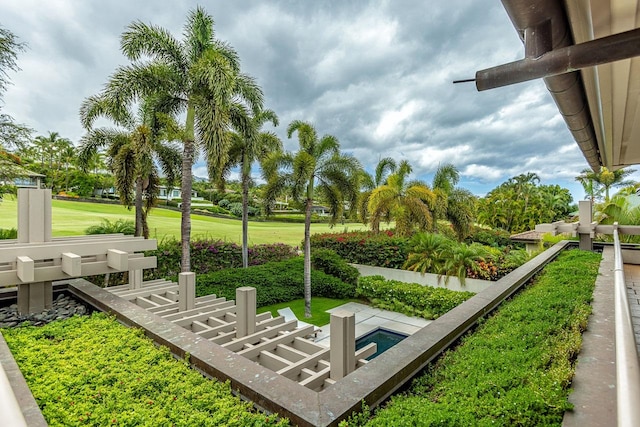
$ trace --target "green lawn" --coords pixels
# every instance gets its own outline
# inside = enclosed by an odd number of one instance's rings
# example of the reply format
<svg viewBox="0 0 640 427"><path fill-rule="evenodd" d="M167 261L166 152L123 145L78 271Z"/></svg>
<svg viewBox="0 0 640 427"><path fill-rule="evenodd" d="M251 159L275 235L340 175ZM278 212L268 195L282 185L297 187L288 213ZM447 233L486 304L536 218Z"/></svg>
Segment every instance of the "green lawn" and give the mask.
<svg viewBox="0 0 640 427"><path fill-rule="evenodd" d="M63 236L82 235L87 227L99 224L102 217L114 221L121 218L134 220L134 210L128 210L120 205L112 205L53 200L52 205L52 236ZM249 244L283 243L299 247L304 236L304 225L300 223L262 222L249 222ZM240 243L242 233L240 220L217 218L192 214L192 238L205 237ZM150 237L160 240L170 238L180 239L180 212L157 208L152 210L149 216ZM17 202L6 195L0 206L0 228L17 228ZM366 230L366 225L351 223L346 225L338 225L331 229L328 224L311 224L311 232L316 233Z"/></svg>
<svg viewBox="0 0 640 427"><path fill-rule="evenodd" d="M325 311L350 302L364 302L356 299L334 299L322 297L312 297L312 318L304 318L304 299L299 299L291 301L262 307L257 309L258 314L259 313L270 311L274 317L278 316L277 310L287 307L290 307L299 320L318 326L324 326L330 323L330 313Z"/></svg>

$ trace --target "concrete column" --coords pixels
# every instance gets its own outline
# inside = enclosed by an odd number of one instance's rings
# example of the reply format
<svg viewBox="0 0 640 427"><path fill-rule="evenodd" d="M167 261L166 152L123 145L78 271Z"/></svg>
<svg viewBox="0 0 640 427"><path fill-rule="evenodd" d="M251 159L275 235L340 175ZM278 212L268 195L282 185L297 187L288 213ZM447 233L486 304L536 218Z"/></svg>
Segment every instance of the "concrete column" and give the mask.
<svg viewBox="0 0 640 427"><path fill-rule="evenodd" d="M579 230L583 228L591 225L592 221L592 202L588 200L586 201L579 201ZM579 231L579 249L584 250L593 251L593 240L591 237L590 232Z"/></svg>
<svg viewBox="0 0 640 427"><path fill-rule="evenodd" d="M256 289L252 287L238 287L236 291L236 337L239 338L255 333L256 327Z"/></svg>
<svg viewBox="0 0 640 427"><path fill-rule="evenodd" d="M179 291L178 295L179 303L179 311L183 311L190 310L195 308L195 273L191 272L184 272L179 274L178 285L179 283Z"/></svg>
<svg viewBox="0 0 640 427"><path fill-rule="evenodd" d="M330 378L334 380L339 380L354 370L356 366L355 351L355 313L339 310L331 313L330 324Z"/></svg>
<svg viewBox="0 0 640 427"><path fill-rule="evenodd" d="M141 270L129 270L129 279L130 289L140 289L142 288L143 278L143 271Z"/></svg>

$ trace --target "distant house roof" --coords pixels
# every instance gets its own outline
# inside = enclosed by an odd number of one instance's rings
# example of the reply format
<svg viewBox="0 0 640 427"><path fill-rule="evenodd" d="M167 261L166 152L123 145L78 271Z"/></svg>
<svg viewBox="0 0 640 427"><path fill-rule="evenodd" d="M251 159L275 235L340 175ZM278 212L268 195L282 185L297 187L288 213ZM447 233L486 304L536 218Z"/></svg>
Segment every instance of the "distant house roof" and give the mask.
<svg viewBox="0 0 640 427"><path fill-rule="evenodd" d="M541 241L545 233L532 230L511 235L510 238L511 240L521 242L537 242Z"/></svg>

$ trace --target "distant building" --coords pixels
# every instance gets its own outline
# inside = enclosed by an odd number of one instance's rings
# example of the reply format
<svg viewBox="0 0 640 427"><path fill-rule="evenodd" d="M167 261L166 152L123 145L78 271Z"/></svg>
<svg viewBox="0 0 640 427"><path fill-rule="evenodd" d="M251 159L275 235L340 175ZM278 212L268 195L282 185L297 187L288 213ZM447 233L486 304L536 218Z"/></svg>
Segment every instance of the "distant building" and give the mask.
<svg viewBox="0 0 640 427"><path fill-rule="evenodd" d="M9 179L2 181L2 184L9 185L13 185L18 188L42 189L42 181L45 175L40 174L24 169L23 168L21 176L16 177L12 179Z"/></svg>

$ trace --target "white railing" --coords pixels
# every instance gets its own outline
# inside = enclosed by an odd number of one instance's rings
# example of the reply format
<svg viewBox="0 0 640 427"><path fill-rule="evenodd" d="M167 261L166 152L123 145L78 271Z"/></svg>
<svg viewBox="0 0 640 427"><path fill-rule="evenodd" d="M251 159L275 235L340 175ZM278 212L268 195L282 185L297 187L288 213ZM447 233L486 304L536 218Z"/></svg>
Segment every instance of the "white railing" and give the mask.
<svg viewBox="0 0 640 427"><path fill-rule="evenodd" d="M614 273L615 287L615 339L616 361L617 416L618 426L631 427L640 426L640 369L638 361L638 356L633 326L629 307L623 267L622 253L618 233L618 228L616 223L613 230L615 257Z"/></svg>
<svg viewBox="0 0 640 427"><path fill-rule="evenodd" d="M21 427L26 427L27 425L22 413L18 402L2 365L0 363L0 412L3 425Z"/></svg>

